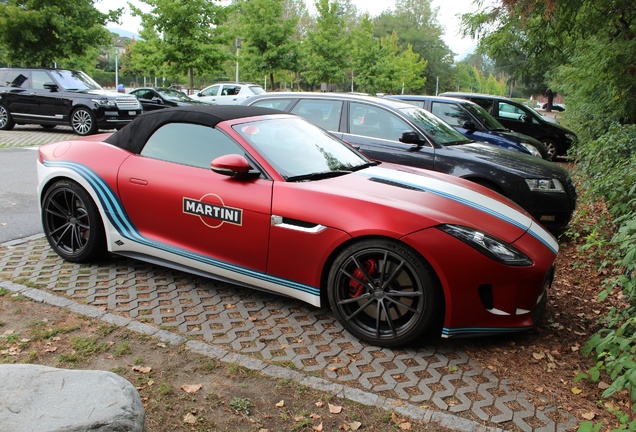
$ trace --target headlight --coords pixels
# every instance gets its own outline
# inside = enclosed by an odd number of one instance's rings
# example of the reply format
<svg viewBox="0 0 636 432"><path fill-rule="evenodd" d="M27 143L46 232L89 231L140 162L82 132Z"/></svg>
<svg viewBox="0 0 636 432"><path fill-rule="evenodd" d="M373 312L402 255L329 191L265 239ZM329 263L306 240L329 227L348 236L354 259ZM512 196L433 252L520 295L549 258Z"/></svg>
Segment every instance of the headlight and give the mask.
<svg viewBox="0 0 636 432"><path fill-rule="evenodd" d="M533 145L528 143L522 142L520 144L529 151L531 155L537 157L542 158L542 156L538 149Z"/></svg>
<svg viewBox="0 0 636 432"><path fill-rule="evenodd" d="M563 193L565 192L564 188L562 184L559 180L555 179L526 179L526 183L532 192L552 192Z"/></svg>
<svg viewBox="0 0 636 432"><path fill-rule="evenodd" d="M460 240L492 259L503 264L511 266L529 266L533 264L532 260L520 251L506 243L494 237L482 232L466 227L455 225L439 225L438 229Z"/></svg>
<svg viewBox="0 0 636 432"><path fill-rule="evenodd" d="M116 107L116 105L115 101L113 101L106 99L92 99L93 102L98 106L104 107L107 108L112 107Z"/></svg>

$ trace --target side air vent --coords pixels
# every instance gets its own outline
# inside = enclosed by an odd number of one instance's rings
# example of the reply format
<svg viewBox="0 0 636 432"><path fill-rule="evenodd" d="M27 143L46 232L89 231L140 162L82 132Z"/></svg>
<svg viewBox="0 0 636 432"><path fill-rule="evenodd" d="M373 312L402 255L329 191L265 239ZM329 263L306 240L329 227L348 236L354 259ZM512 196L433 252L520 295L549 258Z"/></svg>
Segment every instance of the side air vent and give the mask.
<svg viewBox="0 0 636 432"><path fill-rule="evenodd" d="M418 188L418 187L406 184L393 181L387 179L372 177L368 180L380 183L405 189L418 191L425 192L425 188Z"/></svg>

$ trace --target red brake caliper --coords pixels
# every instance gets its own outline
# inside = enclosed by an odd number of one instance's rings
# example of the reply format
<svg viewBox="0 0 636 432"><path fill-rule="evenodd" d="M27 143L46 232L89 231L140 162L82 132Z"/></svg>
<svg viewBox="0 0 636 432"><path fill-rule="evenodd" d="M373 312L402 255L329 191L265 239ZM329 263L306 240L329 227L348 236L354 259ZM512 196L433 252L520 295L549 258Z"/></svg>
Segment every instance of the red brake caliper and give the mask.
<svg viewBox="0 0 636 432"><path fill-rule="evenodd" d="M364 291L364 285L352 278L349 283L350 290L349 295L352 299L360 296ZM362 263L368 275L372 275L375 273L377 262L375 259L369 259L363 263ZM362 270L358 268L352 274L359 280L367 282L367 280Z"/></svg>

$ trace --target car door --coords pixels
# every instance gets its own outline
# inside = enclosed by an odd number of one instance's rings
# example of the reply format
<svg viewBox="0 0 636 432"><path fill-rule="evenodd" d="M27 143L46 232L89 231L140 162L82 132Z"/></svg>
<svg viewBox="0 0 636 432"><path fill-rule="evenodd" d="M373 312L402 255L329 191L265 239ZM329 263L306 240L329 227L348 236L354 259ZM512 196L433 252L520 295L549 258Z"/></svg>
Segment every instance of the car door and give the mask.
<svg viewBox="0 0 636 432"><path fill-rule="evenodd" d="M372 159L434 170L435 166L435 149L429 146L418 147L411 144L406 144L399 141L403 131L417 131L416 127L403 119L396 114L378 106L356 102L348 102L345 126L342 131L342 139L358 148L368 157Z"/></svg>
<svg viewBox="0 0 636 432"><path fill-rule="evenodd" d="M235 84L222 84L220 88L219 92L216 98L216 103L220 105L236 105L240 102L239 98L239 94L241 90L241 85Z"/></svg>
<svg viewBox="0 0 636 432"><path fill-rule="evenodd" d="M498 120L505 126L510 129L530 136L535 136L536 134L537 124L535 122L533 114L519 106L503 101L495 101L493 106L494 116Z"/></svg>
<svg viewBox="0 0 636 432"><path fill-rule="evenodd" d="M205 89L196 95L198 100L208 103L213 104L217 104L217 98L221 85L214 85Z"/></svg>
<svg viewBox="0 0 636 432"><path fill-rule="evenodd" d="M32 113L31 108L34 98L28 88L30 84L30 71L21 69L10 70L5 78L6 86L3 90L2 99L8 110L14 118L14 120L18 120L22 118L30 119Z"/></svg>
<svg viewBox="0 0 636 432"><path fill-rule="evenodd" d="M35 103L32 108L34 117L40 119L44 119L58 122L66 122L70 114L70 103L65 102L66 98L63 95L63 89L60 88L47 71L41 70L35 70L31 72L31 86L30 90L33 94Z"/></svg>
<svg viewBox="0 0 636 432"><path fill-rule="evenodd" d="M224 154L245 154L244 150L233 140L217 129L196 124L170 123L161 127L152 135L139 155L131 156L122 164L118 177L118 184L123 204L131 221L140 235L153 247L205 262L211 258L222 262L226 269L236 272L236 266L262 272L266 270L270 223L273 181L263 178L237 180L231 177L215 173L209 168L212 160Z"/></svg>

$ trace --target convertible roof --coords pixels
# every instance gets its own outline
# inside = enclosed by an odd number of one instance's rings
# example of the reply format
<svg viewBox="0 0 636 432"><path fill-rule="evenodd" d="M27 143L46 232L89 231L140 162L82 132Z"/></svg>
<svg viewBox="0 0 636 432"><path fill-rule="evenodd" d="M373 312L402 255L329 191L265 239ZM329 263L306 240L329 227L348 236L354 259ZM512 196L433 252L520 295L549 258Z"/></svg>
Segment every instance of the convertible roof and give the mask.
<svg viewBox="0 0 636 432"><path fill-rule="evenodd" d="M211 127L215 127L220 122L240 118L277 114L288 114L282 111L268 108L232 105L228 106L205 105L201 106L176 107L148 112L143 114L120 130L114 133L103 141L138 154L152 134L160 127L168 123L176 122L198 124Z"/></svg>

